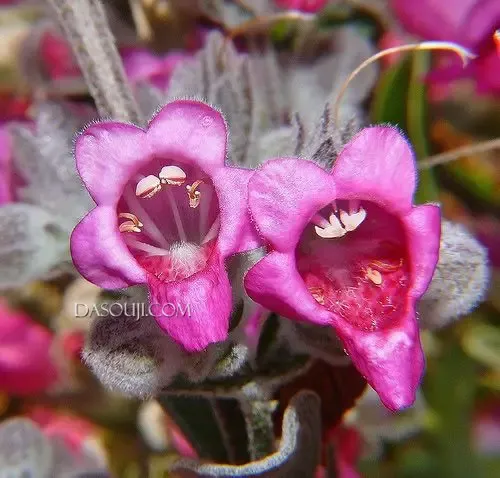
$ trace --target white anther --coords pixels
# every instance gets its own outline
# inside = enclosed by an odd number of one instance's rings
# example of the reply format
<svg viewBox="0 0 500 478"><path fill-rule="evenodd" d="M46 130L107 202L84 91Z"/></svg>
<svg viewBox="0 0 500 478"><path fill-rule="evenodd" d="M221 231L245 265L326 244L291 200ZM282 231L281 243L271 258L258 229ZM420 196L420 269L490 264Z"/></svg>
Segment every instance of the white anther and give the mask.
<svg viewBox="0 0 500 478"><path fill-rule="evenodd" d="M365 220L366 216L366 211L361 207L358 212L355 212L351 214L347 213L346 211L340 210L340 218L347 232L353 231Z"/></svg>
<svg viewBox="0 0 500 478"><path fill-rule="evenodd" d="M163 184L176 185L181 185L185 182L186 178L186 174L180 167L176 166L166 166L162 168L159 174L159 178Z"/></svg>
<svg viewBox="0 0 500 478"><path fill-rule="evenodd" d="M343 227L336 215L332 213L329 219L329 226L323 227L315 226L315 230L317 235L323 238L336 238L344 236L347 232Z"/></svg>
<svg viewBox="0 0 500 478"><path fill-rule="evenodd" d="M154 196L157 192L161 190L161 182L159 178L153 175L149 175L139 181L136 187L136 196L142 198L150 198Z"/></svg>

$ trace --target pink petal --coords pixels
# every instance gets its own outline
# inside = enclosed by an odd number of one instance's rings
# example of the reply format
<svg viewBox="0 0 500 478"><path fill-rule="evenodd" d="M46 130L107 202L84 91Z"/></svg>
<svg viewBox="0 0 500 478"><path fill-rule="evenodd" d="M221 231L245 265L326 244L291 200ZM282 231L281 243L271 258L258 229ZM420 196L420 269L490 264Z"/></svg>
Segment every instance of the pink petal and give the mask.
<svg viewBox="0 0 500 478"><path fill-rule="evenodd" d="M248 294L252 299L266 308L286 317L292 319L325 325L331 323L334 315L318 304L306 287L296 268L295 255L276 252L272 252L261 260L247 272L244 281L245 288Z"/></svg>
<svg viewBox="0 0 500 478"><path fill-rule="evenodd" d="M175 52L169 53L161 57L153 54L149 50L140 48L126 48L121 50L121 54L123 59L125 69L128 79L134 84L144 81L148 81L160 89L165 89L168 85L171 76L176 66L181 62L189 58L189 55L181 52Z"/></svg>
<svg viewBox="0 0 500 478"><path fill-rule="evenodd" d="M247 193L248 189L248 183L254 171L226 167L220 169L213 174L212 179L219 200L221 225L218 237L218 247L223 257L236 253L246 251L257 248L263 245L261 240L252 222L248 209Z"/></svg>
<svg viewBox="0 0 500 478"><path fill-rule="evenodd" d="M283 251L293 251L305 227L314 215L318 211L335 199L336 194L334 180L325 171L313 162L296 159L285 158L270 160L265 163L263 167L253 175L249 183L249 204L251 213L259 233L269 241L276 250Z"/></svg>
<svg viewBox="0 0 500 478"><path fill-rule="evenodd" d="M163 62L162 58L156 55L152 54L149 50L141 48L125 48L121 50L121 54L126 74L128 78L132 83L149 78L151 76L156 74L161 71Z"/></svg>
<svg viewBox="0 0 500 478"><path fill-rule="evenodd" d="M225 268L223 259L218 252L214 252L207 266L201 271L186 279L175 282L162 282L149 273L148 278L150 294L150 307L160 327L189 352L201 351L206 348L209 344L222 341L227 337L232 304L232 295L230 283Z"/></svg>
<svg viewBox="0 0 500 478"><path fill-rule="evenodd" d="M404 226L406 230L408 244L409 256L411 260L411 283L410 290L413 297L418 299L425 292L432 278L439 256L441 221L440 207L433 205L424 205L413 208L409 215L403 218Z"/></svg>
<svg viewBox="0 0 500 478"><path fill-rule="evenodd" d="M47 329L36 323L28 316L23 313L12 310L0 301L0 390L15 395L29 395L39 393L45 390L57 381L58 375L56 366L51 356L50 351L53 340L52 335Z"/></svg>
<svg viewBox="0 0 500 478"><path fill-rule="evenodd" d="M192 164L207 172L224 166L226 157L227 137L227 130L225 121L220 113L208 105L194 100L179 100L166 105L151 122L147 134L149 143L156 156L167 158L175 158L180 161Z"/></svg>
<svg viewBox="0 0 500 478"><path fill-rule="evenodd" d="M391 0L392 6L399 19L408 31L429 40L437 40L462 42L466 39L460 36L460 28L467 20L470 11L479 0L442 0L438 1L434 0L422 0L418 2L413 2L406 0Z"/></svg>
<svg viewBox="0 0 500 478"><path fill-rule="evenodd" d="M364 129L347 144L335 162L332 173L337 189L337 199L355 199L370 200L394 213L410 211L416 184L416 172L414 155L407 141L396 128L385 126L377 126Z"/></svg>
<svg viewBox="0 0 500 478"><path fill-rule="evenodd" d="M286 9L291 9L300 11L308 13L314 13L320 10L326 5L328 0L275 0L275 3L280 7Z"/></svg>
<svg viewBox="0 0 500 478"><path fill-rule="evenodd" d="M497 0L460 0L467 6L471 6L461 25L457 37L457 42L466 45L474 46L479 44L484 41L485 37L492 36L494 30L500 26L500 2ZM454 3L451 9L456 8Z"/></svg>
<svg viewBox="0 0 500 478"><path fill-rule="evenodd" d="M81 275L94 284L107 289L121 288L146 282L146 274L133 257L124 242L118 230L116 209L112 207L106 206L98 206L89 213L76 227L71 236L71 254L75 265Z"/></svg>
<svg viewBox="0 0 500 478"><path fill-rule="evenodd" d="M412 405L416 397L416 392L421 380L424 368L424 356L420 344L418 327L415 319L414 304L409 304L410 311L404 319L401 326L386 330L372 331L363 331L352 326L341 318L335 321L334 326L346 349L356 367L378 394L386 407L394 411L399 410Z"/></svg>
<svg viewBox="0 0 500 478"><path fill-rule="evenodd" d="M75 152L78 171L90 194L97 204L116 205L122 193L123 189L135 171L152 159L144 131L132 125L110 122L105 122L89 126L77 139Z"/></svg>

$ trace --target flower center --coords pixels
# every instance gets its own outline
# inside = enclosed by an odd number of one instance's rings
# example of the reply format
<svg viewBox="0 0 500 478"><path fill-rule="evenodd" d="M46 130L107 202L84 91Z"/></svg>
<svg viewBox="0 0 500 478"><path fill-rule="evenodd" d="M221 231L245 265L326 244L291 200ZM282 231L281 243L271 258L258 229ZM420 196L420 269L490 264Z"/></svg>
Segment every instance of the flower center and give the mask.
<svg viewBox="0 0 500 478"><path fill-rule="evenodd" d="M211 254L218 234L220 222L217 197L211 180L203 171L195 167L162 162L154 160L143 170L139 171L125 188L118 206L119 229L127 246L141 266L161 281L166 282L184 279L204 268Z"/></svg>
<svg viewBox="0 0 500 478"><path fill-rule="evenodd" d="M298 269L311 294L318 303L361 329L373 330L387 326L400 318L406 309L406 293L409 281L404 232L398 219L374 204L367 202L362 208L358 201L341 201L318 212L303 233L296 252Z"/></svg>

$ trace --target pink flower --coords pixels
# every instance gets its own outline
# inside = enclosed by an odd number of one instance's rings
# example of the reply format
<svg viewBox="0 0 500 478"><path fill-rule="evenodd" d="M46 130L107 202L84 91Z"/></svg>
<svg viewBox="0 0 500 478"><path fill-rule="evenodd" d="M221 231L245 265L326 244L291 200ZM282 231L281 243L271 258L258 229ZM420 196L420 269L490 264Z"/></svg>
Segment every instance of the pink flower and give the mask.
<svg viewBox="0 0 500 478"><path fill-rule="evenodd" d="M249 185L249 207L257 228L268 244L269 254L257 263L245 276L245 286L250 297L267 308L292 319L333 326L356 366L390 409L400 409L412 403L423 372L424 361L415 314L415 303L425 291L432 277L438 258L440 234L440 209L433 205L413 206L412 201L416 180L416 173L413 154L404 137L393 127L377 126L363 130L342 150L330 175L313 162L286 158L269 161L251 178Z"/></svg>
<svg viewBox="0 0 500 478"><path fill-rule="evenodd" d="M278 7L291 10L296 10L308 13L314 13L322 9L328 2L328 0L274 0Z"/></svg>
<svg viewBox="0 0 500 478"><path fill-rule="evenodd" d="M481 404L480 408L476 411L473 422L473 428L472 432L474 449L475 448L479 454L497 456L500 454L500 404L497 399Z"/></svg>
<svg viewBox="0 0 500 478"><path fill-rule="evenodd" d="M38 406L31 410L28 417L40 426L44 435L50 439L59 438L66 446L70 450L76 454L81 454L86 442L97 435L97 428L94 424L78 417L57 412L49 408Z"/></svg>
<svg viewBox="0 0 500 478"><path fill-rule="evenodd" d="M77 168L87 188L97 205L76 227L71 238L71 251L76 267L86 279L103 288L112 289L147 283L149 289L151 311L162 328L189 351L203 350L208 344L226 339L232 305L230 284L225 268L225 259L230 255L260 246L247 214L247 184L252 171L226 166L227 131L224 119L216 110L201 102L184 100L167 104L150 123L146 131L131 125L114 122L104 122L88 127L76 142Z"/></svg>
<svg viewBox="0 0 500 478"><path fill-rule="evenodd" d="M126 73L133 85L142 81L147 81L163 91L167 88L172 74L176 66L181 62L189 58L190 55L180 52L171 53L161 56L154 55L145 49L133 48L121 49L121 53Z"/></svg>
<svg viewBox="0 0 500 478"><path fill-rule="evenodd" d="M0 390L13 395L27 395L34 394L44 391L57 380L57 370L50 353L53 337L44 327L33 322L31 318L21 312L13 311L0 301Z"/></svg>
<svg viewBox="0 0 500 478"><path fill-rule="evenodd" d="M70 47L64 38L58 34L48 29L40 38L39 52L45 68L50 79L57 79L73 77L81 77L80 69L72 52Z"/></svg>
<svg viewBox="0 0 500 478"><path fill-rule="evenodd" d="M463 68L459 59L446 57L447 65L435 70L428 79L438 82L447 82L462 78L473 78L476 82L478 93L500 93L500 60L493 36L495 30L500 27L500 3L496 0L444 0L440 2L428 0L424 0L420 2L410 2L406 0L392 0L393 8L406 29L410 32L428 40L449 41L458 43L472 50L478 57Z"/></svg>

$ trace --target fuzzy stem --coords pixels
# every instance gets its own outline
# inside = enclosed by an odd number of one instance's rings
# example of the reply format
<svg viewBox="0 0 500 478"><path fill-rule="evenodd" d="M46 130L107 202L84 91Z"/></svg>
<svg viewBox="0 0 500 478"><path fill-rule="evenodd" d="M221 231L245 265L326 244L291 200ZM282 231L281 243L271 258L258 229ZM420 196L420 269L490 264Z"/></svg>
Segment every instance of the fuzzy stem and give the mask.
<svg viewBox="0 0 500 478"><path fill-rule="evenodd" d="M124 68L112 35L101 0L45 0L54 10L76 57L95 103L98 111L101 116L137 124L143 124L140 112L125 75Z"/></svg>
<svg viewBox="0 0 500 478"><path fill-rule="evenodd" d="M272 415L276 408L277 402L257 401L251 401L241 400L240 403L245 419L249 444L250 461L255 461L263 458L274 452L274 444L275 440L274 435Z"/></svg>
<svg viewBox="0 0 500 478"><path fill-rule="evenodd" d="M466 156L474 155L498 149L500 149L500 138L491 140L469 145L439 154L427 158L419 162L418 165L419 169L427 169L435 166L445 164L457 160Z"/></svg>

